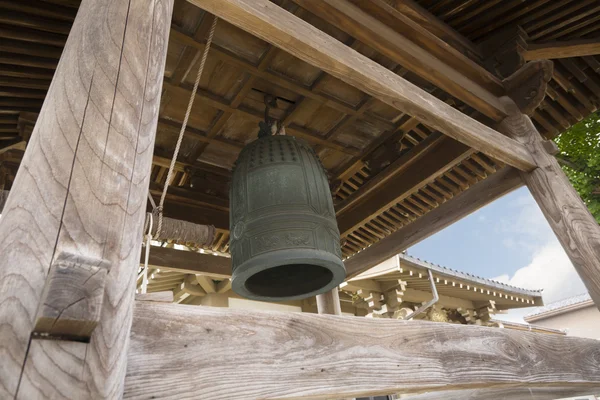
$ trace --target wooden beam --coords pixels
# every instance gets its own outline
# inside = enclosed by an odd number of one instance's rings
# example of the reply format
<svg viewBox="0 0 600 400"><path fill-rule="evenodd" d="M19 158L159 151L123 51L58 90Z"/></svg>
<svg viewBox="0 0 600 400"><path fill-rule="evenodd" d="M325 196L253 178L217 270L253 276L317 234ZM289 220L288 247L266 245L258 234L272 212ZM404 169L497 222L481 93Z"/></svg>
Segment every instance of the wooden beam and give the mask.
<svg viewBox="0 0 600 400"><path fill-rule="evenodd" d="M444 43L419 25L403 15L383 0L373 0L369 2L356 2L356 6L347 0L324 0L317 2L310 0L295 0L293 1L328 22L351 35L407 69L427 80L451 95L470 105L483 114L497 121L507 116L497 96L504 93L501 82L485 69Z"/></svg>
<svg viewBox="0 0 600 400"><path fill-rule="evenodd" d="M420 394L402 397L402 400L479 400L481 399L490 400L552 400L569 398L581 396L581 400L587 400L589 395L600 395L600 387L594 388L578 389L559 387L537 387L518 388L499 388L473 389L449 391L443 391Z"/></svg>
<svg viewBox="0 0 600 400"><path fill-rule="evenodd" d="M399 158L379 173L372 177L363 185L357 190L352 193L336 206L336 214L339 215L345 212L363 200L367 194L384 187L389 187L388 182L393 177L402 172L413 164L418 163L435 148L441 145L444 140L442 135L438 133L433 133L421 142L416 145L408 152Z"/></svg>
<svg viewBox="0 0 600 400"><path fill-rule="evenodd" d="M522 173L521 176L533 196L585 285L598 308L600 308L600 226L581 199L562 170L556 159L548 153L544 146L542 138L529 118L520 112L515 103L510 98L502 98L512 114L499 125L499 129L526 145L540 167L530 173Z"/></svg>
<svg viewBox="0 0 600 400"><path fill-rule="evenodd" d="M524 185L516 170L506 167L483 180L414 221L345 261L348 279L394 256L409 247L421 241L502 196Z"/></svg>
<svg viewBox="0 0 600 400"><path fill-rule="evenodd" d="M338 225L342 238L360 226L363 222L376 216L402 200L420 188L426 185L462 161L472 153L471 149L461 143L445 136L437 138L426 139L416 152L416 157L409 153L402 157L395 163L395 174L379 183L384 183L376 186L381 190L372 190L371 185L367 184L365 189L361 188L340 205L342 212L338 212Z"/></svg>
<svg viewBox="0 0 600 400"><path fill-rule="evenodd" d="M197 95L196 100L222 111L230 113L239 113L258 122L263 120L265 116L258 112L243 108L234 108L225 100L211 94L205 91L199 90ZM358 155L358 150L328 141L322 138L317 134L303 128L295 126L287 126L286 131L295 136L302 138L311 143L318 144L349 155ZM174 96L189 97L192 90L165 83L164 87Z"/></svg>
<svg viewBox="0 0 600 400"><path fill-rule="evenodd" d="M0 398L30 398L106 399L121 397L126 364L126 356L145 208L172 9L172 0L83 0L45 101L0 220L0 353ZM82 310L81 304L64 305L53 293L66 286L64 277L59 287L46 280L55 277L61 253L93 260L92 265L109 265L101 308L95 315L83 315L84 320L91 321L99 314L99 320L88 343L63 340L43 340L32 336L37 310L43 311L42 294L52 302L46 305L66 311L57 316L73 316L71 306ZM81 274L68 274L67 281L83 290L84 283L78 284L76 280ZM46 39L58 36L44 33ZM95 284L92 293L101 286Z"/></svg>
<svg viewBox="0 0 600 400"><path fill-rule="evenodd" d="M208 275L217 279L223 279L231 277L231 262L230 258L218 256L197 252L181 250L156 246L152 246L149 259L149 265L155 268L159 268L162 270L184 272L182 273L201 274ZM140 263L145 262L143 253L140 258Z"/></svg>
<svg viewBox="0 0 600 400"><path fill-rule="evenodd" d="M138 302L135 308L124 398L141 398L149 394L166 399L196 398L201 399L228 399L243 392L245 398L298 398L325 399L393 393L459 389L526 387L531 385L568 387L577 389L600 387L600 370L598 366L600 343L595 340L453 324L308 314L221 309L145 302ZM378 378L372 378L374 369Z"/></svg>
<svg viewBox="0 0 600 400"><path fill-rule="evenodd" d="M482 60L481 52L475 44L455 30L451 26L444 22L412 0L390 0L389 4L401 13L433 34L455 48L475 61Z"/></svg>
<svg viewBox="0 0 600 400"><path fill-rule="evenodd" d="M229 230L229 214L227 210L208 205L192 197L183 196L174 194L167 194L166 200L163 211L164 216L187 221L202 225L214 225L217 229ZM157 191L152 191L154 200L158 204L160 193ZM148 212L153 211L149 203L146 208Z"/></svg>
<svg viewBox="0 0 600 400"><path fill-rule="evenodd" d="M6 142L0 142L0 154L4 153L11 150L20 150L24 151L26 147L26 142L21 139L20 137L16 137L15 139L11 139L10 141Z"/></svg>
<svg viewBox="0 0 600 400"><path fill-rule="evenodd" d="M557 41L542 43L529 43L527 50L523 52L523 56L526 61L550 59L591 56L600 54L600 41L599 37L594 39L581 39L566 41Z"/></svg>
<svg viewBox="0 0 600 400"><path fill-rule="evenodd" d="M467 145L507 164L525 170L535 169L535 163L523 146L467 116L410 83L398 75L364 56L276 5L266 0L187 0L192 3L216 15L262 39L321 69L399 110L415 116L426 125L442 132Z"/></svg>

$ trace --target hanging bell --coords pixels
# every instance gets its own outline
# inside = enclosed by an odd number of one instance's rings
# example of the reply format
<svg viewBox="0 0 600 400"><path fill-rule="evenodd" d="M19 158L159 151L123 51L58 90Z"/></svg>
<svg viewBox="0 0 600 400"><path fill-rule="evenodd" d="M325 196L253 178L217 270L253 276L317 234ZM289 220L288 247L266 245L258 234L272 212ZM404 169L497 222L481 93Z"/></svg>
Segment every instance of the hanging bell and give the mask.
<svg viewBox="0 0 600 400"><path fill-rule="evenodd" d="M276 301L302 299L331 290L340 284L345 278L345 268L341 258L340 237L327 178L317 155L305 142L289 136L262 136L242 149L234 168L230 193L230 249L232 261L232 289L239 295L253 300Z"/></svg>

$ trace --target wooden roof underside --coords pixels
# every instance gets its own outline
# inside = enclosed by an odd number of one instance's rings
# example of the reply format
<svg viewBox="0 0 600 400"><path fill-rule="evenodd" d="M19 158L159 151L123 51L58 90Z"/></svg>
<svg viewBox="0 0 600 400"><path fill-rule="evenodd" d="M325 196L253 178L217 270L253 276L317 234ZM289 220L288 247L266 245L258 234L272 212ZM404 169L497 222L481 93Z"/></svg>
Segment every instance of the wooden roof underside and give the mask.
<svg viewBox="0 0 600 400"><path fill-rule="evenodd" d="M228 252L228 190L230 170L241 148L256 137L264 111L263 97L265 93L277 96L279 107L272 113L286 125L287 134L303 138L314 147L328 171L334 194L345 257L349 257L405 226L502 168L503 164L429 128L413 118L271 45L221 20L218 26L183 143L165 210L167 216L215 225L219 231L210 251ZM0 1L0 148L16 144L30 135L77 9L78 0L31 1L25 2ZM520 25L534 42L598 37L600 33L600 8L596 1L536 0L420 0L419 4L466 37L462 50L477 62L481 54L476 45L511 25ZM165 184L167 170L189 97L212 17L184 0L176 0L169 45L150 190L156 197ZM552 137L596 110L600 93L600 57L589 56L556 60L554 75L541 108L536 111L533 120L542 134ZM488 119L458 99L290 1L276 0L279 5L468 115L489 123ZM9 189L21 156L22 150L1 151L2 175L6 177L5 188ZM402 185L377 185L385 175ZM389 2L399 8L400 0Z"/></svg>

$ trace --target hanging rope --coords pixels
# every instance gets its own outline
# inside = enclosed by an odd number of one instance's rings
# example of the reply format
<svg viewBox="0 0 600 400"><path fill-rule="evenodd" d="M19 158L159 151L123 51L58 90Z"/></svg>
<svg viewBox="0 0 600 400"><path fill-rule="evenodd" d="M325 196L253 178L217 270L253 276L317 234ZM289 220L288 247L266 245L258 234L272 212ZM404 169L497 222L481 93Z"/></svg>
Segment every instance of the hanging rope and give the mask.
<svg viewBox="0 0 600 400"><path fill-rule="evenodd" d="M174 151L158 206L155 203L149 191L148 198L153 208L152 213L147 213L144 229L146 233L144 236L145 254L143 275L141 289L141 293L146 293L148 284L148 268L150 248L150 243L152 239L156 240L160 238L163 224L163 210L167 192L177 160L182 142L199 84L213 39L218 18L214 17L201 60L192 92ZM173 220L170 225L173 225L167 233L171 236L182 237L186 240L191 240L186 233L190 233L191 237L201 237L207 242L211 242L214 237L214 227L198 226L194 224ZM154 214L158 220L155 234L153 230Z"/></svg>
<svg viewBox="0 0 600 400"><path fill-rule="evenodd" d="M145 258L143 274L141 289L141 293L144 294L147 292L148 280L148 265L149 261L150 243L152 239L152 233L153 217L151 213L148 213L149 220L147 233L145 236Z"/></svg>
<svg viewBox="0 0 600 400"><path fill-rule="evenodd" d="M161 233L163 222L163 209L169 184L171 180L185 131L194 101L205 64L212 42L218 18L214 17L207 41L198 70L196 78L192 92L178 138L174 151L167 175L165 184L160 198L159 205L152 212L157 212L158 216L157 229L154 238L158 238Z"/></svg>

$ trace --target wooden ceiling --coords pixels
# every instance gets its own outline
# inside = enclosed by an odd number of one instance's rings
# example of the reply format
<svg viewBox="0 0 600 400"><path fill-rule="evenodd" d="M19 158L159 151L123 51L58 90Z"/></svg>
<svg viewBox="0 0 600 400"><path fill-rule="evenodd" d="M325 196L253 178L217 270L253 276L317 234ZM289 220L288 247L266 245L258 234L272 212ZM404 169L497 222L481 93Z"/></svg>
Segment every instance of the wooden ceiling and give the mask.
<svg viewBox="0 0 600 400"><path fill-rule="evenodd" d="M279 106L271 113L285 125L287 134L302 138L311 144L327 169L334 197L345 257L349 257L405 226L502 168L503 164L429 128L413 118L273 46L220 19L185 135L165 209L166 216L215 225L219 230L211 251L228 252L228 188L231 168L241 148L257 136L259 122L264 116L264 94L277 96ZM48 88L78 6L78 0L22 1L0 0L0 153L0 163L8 178L4 186L9 189L22 152L6 147L28 139ZM501 1L497 0L420 0L419 4L438 17L438 21L427 20L422 26L452 45L476 63L482 63L482 49L477 46L509 27L521 26L531 43L598 37L600 30L600 10L596 1L534 0ZM152 173L151 193L156 197L166 183L166 173L189 98L199 61L213 17L184 0L176 0L171 30ZM554 76L549 85L546 98L532 118L542 134L552 137L596 110L600 95L600 56L556 59ZM303 1L273 0L279 5L454 107L490 125L493 121L446 91L354 38L350 30L341 30L299 6ZM417 21L424 15L405 10L406 1L388 0L388 4Z"/></svg>

